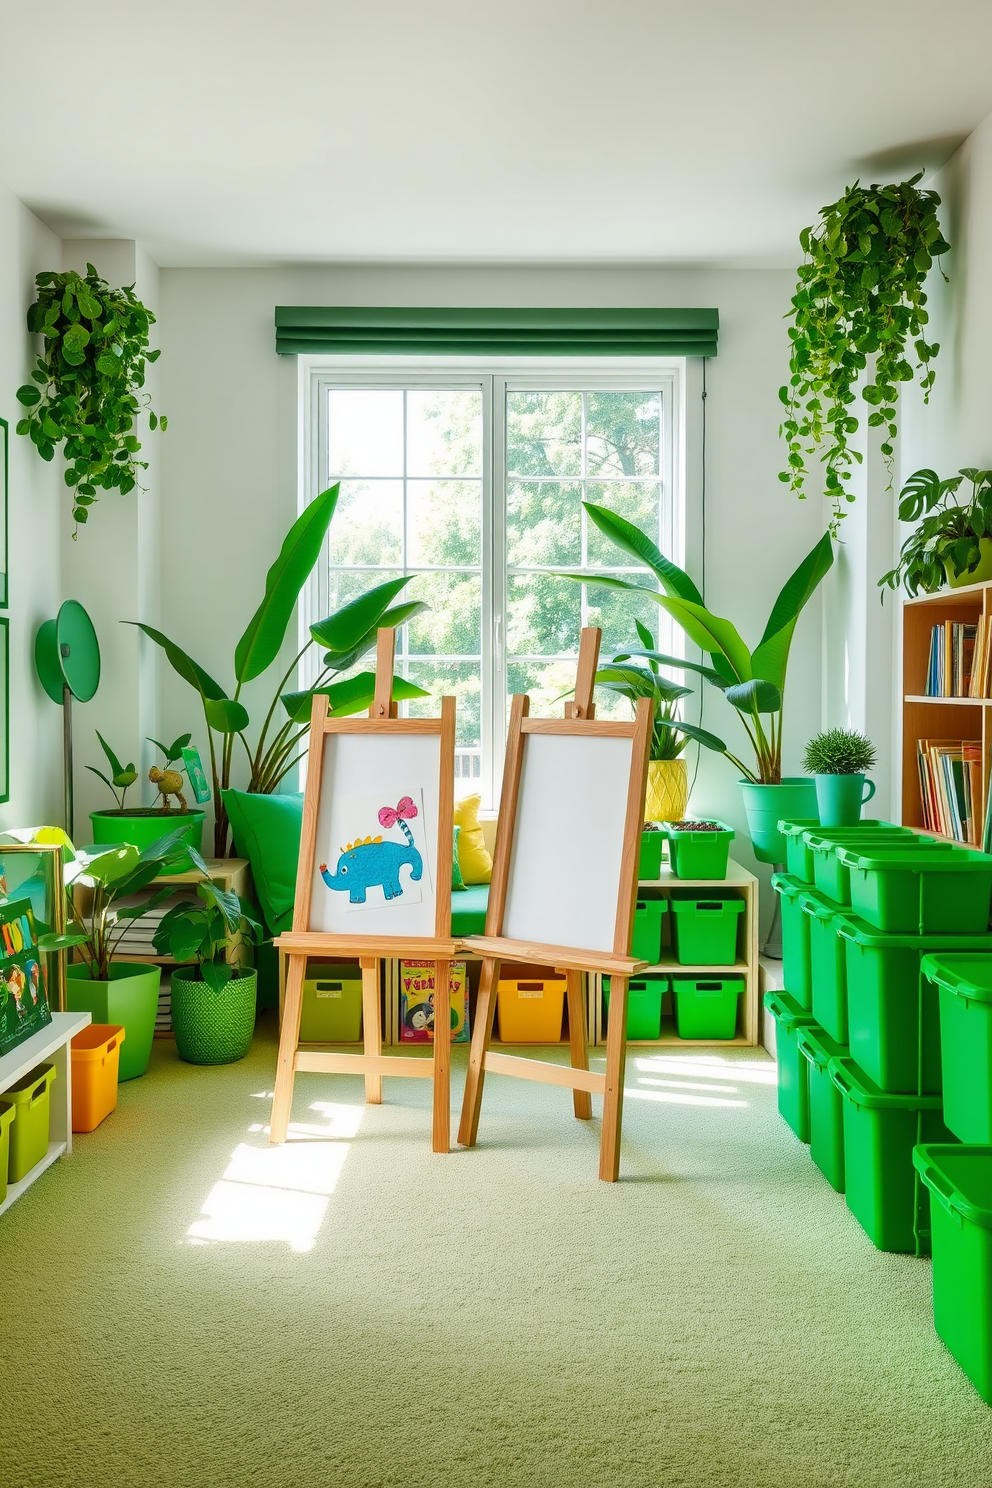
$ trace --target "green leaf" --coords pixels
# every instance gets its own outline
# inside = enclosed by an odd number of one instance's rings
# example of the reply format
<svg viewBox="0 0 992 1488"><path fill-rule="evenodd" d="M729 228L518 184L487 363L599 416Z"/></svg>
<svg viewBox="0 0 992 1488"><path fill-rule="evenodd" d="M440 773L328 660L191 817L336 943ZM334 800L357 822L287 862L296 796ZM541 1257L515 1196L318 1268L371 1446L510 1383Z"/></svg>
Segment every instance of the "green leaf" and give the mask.
<svg viewBox="0 0 992 1488"><path fill-rule="evenodd" d="M750 679L744 683L725 689L725 697L738 711L750 713L768 713L780 711L782 706L782 693L779 687L765 679Z"/></svg>
<svg viewBox="0 0 992 1488"><path fill-rule="evenodd" d="M719 753L726 753L726 744L717 736L698 726L679 721L674 723L670 726L709 749Z"/></svg>
<svg viewBox="0 0 992 1488"><path fill-rule="evenodd" d="M347 652L376 628L396 596L413 578L411 574L381 584L352 600L331 616L309 627L313 638L333 652Z"/></svg>
<svg viewBox="0 0 992 1488"><path fill-rule="evenodd" d="M175 671L199 693L204 701L225 699L224 690L191 658L161 632L142 622L123 622L137 627L164 650L169 661Z"/></svg>
<svg viewBox="0 0 992 1488"><path fill-rule="evenodd" d="M582 502L592 522L620 549L654 572L666 593L703 605L702 596L688 574L664 556L653 542L635 526L619 515L592 503Z"/></svg>
<svg viewBox="0 0 992 1488"><path fill-rule="evenodd" d="M108 886L126 878L136 868L140 856L137 848L131 845L123 845L92 856L84 855L85 866L84 875L102 885Z"/></svg>
<svg viewBox="0 0 992 1488"><path fill-rule="evenodd" d="M614 661L621 662L632 656L642 656L659 664L674 669L694 671L707 681L723 690L728 679L722 674L704 664L691 661L654 650L634 650L629 653L624 653L615 657Z"/></svg>
<svg viewBox="0 0 992 1488"><path fill-rule="evenodd" d="M783 690L792 638L799 615L834 562L833 539L828 531L819 541L786 582L776 600L761 640L752 657L753 670L767 679Z"/></svg>
<svg viewBox="0 0 992 1488"><path fill-rule="evenodd" d="M659 596L659 603L683 629L691 642L715 657L723 657L734 675L725 680L748 681L752 674L751 655L736 629L730 621L714 615L700 604L669 596Z"/></svg>
<svg viewBox="0 0 992 1488"><path fill-rule="evenodd" d="M343 652L329 651L323 654L323 663L327 668L337 671L346 671L365 654L375 647L379 628L397 628L417 614L427 611L429 607L424 602L416 601L388 609L376 622L359 642L351 650Z"/></svg>
<svg viewBox="0 0 992 1488"><path fill-rule="evenodd" d="M375 688L375 672L363 672L354 677L314 689L284 694L281 700L291 719L298 724L307 723L310 718L312 697L316 694L328 696L332 716L339 717L351 716L366 711L373 704ZM392 697L397 702L408 701L429 697L430 693L401 677L393 676Z"/></svg>
<svg viewBox="0 0 992 1488"><path fill-rule="evenodd" d="M209 880L198 886L198 892L205 902L214 904L219 911L229 934L234 935L237 931L243 916L241 901L236 892L223 890Z"/></svg>
<svg viewBox="0 0 992 1488"><path fill-rule="evenodd" d="M22 405L30 407L39 403L42 395L38 388L30 384L25 384L17 389L15 396Z"/></svg>
<svg viewBox="0 0 992 1488"><path fill-rule="evenodd" d="M204 699L204 712L210 727L221 733L229 734L242 732L250 724L250 717L247 710L240 702L227 698Z"/></svg>
<svg viewBox="0 0 992 1488"><path fill-rule="evenodd" d="M204 961L201 966L201 974L204 982L213 994L219 994L223 989L233 978L235 969L229 964L225 962Z"/></svg>
<svg viewBox="0 0 992 1488"><path fill-rule="evenodd" d="M120 774L126 769L130 770L134 768L133 764L129 764L126 768L117 757L107 742L97 729L96 733L112 771L113 774Z"/></svg>
<svg viewBox="0 0 992 1488"><path fill-rule="evenodd" d="M263 599L237 644L235 655L235 675L238 683L244 683L263 673L279 654L300 593L316 562L335 510L340 487L336 484L320 494L295 521L284 541L278 556L268 571ZM163 418L161 423L164 430L167 421Z"/></svg>
<svg viewBox="0 0 992 1488"><path fill-rule="evenodd" d="M109 788L113 789L113 783L109 777L96 767L86 765L84 768L98 776Z"/></svg>

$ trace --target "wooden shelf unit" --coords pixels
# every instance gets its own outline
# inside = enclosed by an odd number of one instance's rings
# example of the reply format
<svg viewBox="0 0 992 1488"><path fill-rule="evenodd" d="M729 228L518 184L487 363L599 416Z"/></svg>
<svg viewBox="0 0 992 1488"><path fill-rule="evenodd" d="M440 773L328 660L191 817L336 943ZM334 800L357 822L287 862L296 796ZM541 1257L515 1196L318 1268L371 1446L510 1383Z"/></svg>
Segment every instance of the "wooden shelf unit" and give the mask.
<svg viewBox="0 0 992 1488"><path fill-rule="evenodd" d="M947 620L974 625L980 616L992 617L992 581L903 600L902 683L902 748L901 823L923 830L923 818L917 758L917 739L953 737L980 743L982 755L980 823L984 823L990 786L990 751L992 747L992 699L929 697L924 694L929 666L932 627ZM944 840L953 841L933 831L929 834ZM961 710L949 714L948 708Z"/></svg>
<svg viewBox="0 0 992 1488"><path fill-rule="evenodd" d="M57 1072L50 1093L50 1138L46 1153L19 1182L8 1184L6 1196L0 1207L0 1216L62 1155L72 1151L71 1098L71 1039L92 1021L90 1012L52 1012L52 1022L0 1058L0 1100L4 1091L32 1072L41 1063L52 1062Z"/></svg>

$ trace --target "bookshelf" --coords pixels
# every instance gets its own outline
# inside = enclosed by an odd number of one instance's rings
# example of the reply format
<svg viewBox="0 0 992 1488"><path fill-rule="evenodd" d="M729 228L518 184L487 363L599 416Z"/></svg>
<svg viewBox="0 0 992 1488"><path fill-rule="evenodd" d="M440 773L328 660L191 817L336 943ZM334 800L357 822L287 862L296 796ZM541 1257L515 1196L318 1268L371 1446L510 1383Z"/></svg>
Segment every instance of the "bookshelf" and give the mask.
<svg viewBox="0 0 992 1488"><path fill-rule="evenodd" d="M916 741L921 738L952 738L973 741L981 745L981 823L987 811L990 782L989 756L992 749L992 698L950 697L929 697L925 695L933 626L947 621L975 624L981 616L992 617L992 581L903 600L902 743L902 823L922 829L923 823Z"/></svg>

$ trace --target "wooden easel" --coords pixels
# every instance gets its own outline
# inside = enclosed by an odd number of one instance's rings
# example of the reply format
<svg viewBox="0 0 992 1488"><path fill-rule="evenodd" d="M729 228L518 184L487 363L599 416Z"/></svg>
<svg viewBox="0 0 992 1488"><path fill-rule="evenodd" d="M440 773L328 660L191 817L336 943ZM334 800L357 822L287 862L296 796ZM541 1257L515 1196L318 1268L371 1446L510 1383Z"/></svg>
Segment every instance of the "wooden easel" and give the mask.
<svg viewBox="0 0 992 1488"><path fill-rule="evenodd" d="M380 629L377 637L376 689L368 717L328 718L328 697L316 695L312 704L307 777L292 931L277 938L274 945L288 953L288 970L270 1127L270 1143L286 1141L296 1072L364 1074L366 1103L382 1103L382 1076L433 1077L432 1147L437 1153L450 1151L450 1007L449 968L456 949L450 934L453 826L455 698L442 697L440 718L399 719L391 696L396 636L391 629ZM310 930L311 903L326 735L334 734L369 735L432 735L440 737L439 803L435 865L436 912L434 937L363 935L360 927L346 935ZM357 956L362 972L364 1053L340 1053L298 1049L305 970L308 956L323 954ZM432 960L435 966L433 1059L383 1055L379 971L381 959L407 956Z"/></svg>
<svg viewBox="0 0 992 1488"><path fill-rule="evenodd" d="M563 720L529 719L529 698L513 697L485 934L466 938L462 945L483 955L480 984L458 1140L465 1147L476 1143L485 1075L489 1071L573 1089L573 1111L577 1119L592 1118L591 1094L604 1096L599 1177L607 1182L618 1179L626 1046L627 987L629 978L649 964L629 957L652 717L650 700L639 700L635 722L596 721L592 698L601 631L590 627L582 630L574 700L566 705ZM538 734L633 739L612 950L607 952L505 939L503 931L526 738ZM501 962L505 960L532 962L565 971L570 1043L571 1067L509 1055L490 1050ZM606 1074L589 1071L581 972L611 975Z"/></svg>

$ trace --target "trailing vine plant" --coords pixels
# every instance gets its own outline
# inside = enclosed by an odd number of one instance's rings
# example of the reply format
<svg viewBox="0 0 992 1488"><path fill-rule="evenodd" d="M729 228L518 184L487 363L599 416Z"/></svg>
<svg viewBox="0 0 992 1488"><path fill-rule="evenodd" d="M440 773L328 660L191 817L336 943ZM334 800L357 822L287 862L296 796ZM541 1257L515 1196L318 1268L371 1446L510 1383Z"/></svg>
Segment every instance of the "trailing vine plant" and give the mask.
<svg viewBox="0 0 992 1488"><path fill-rule="evenodd" d="M856 182L837 202L822 209L820 223L803 229L799 240L807 260L799 267L797 291L792 300L790 380L778 393L787 411L779 431L788 443L788 467L778 477L804 498L807 457L823 445L824 493L834 501L833 530L843 513L843 503L855 500L848 486L853 462L862 463L862 453L848 444L860 425L853 407L859 380L867 373L861 396L872 408L867 425L885 429L881 450L891 477L900 383L913 381L918 373L925 403L935 380L932 364L940 345L926 342L927 298L923 285L935 259L949 251L936 215L941 200L935 191L918 189L922 171L907 182L865 187Z"/></svg>
<svg viewBox="0 0 992 1488"><path fill-rule="evenodd" d="M73 498L74 539L101 491L115 489L126 495L139 484L138 471L147 468L147 462L136 458L142 447L134 431L138 414L145 405L150 429L167 429L167 417L155 415L143 390L146 364L157 360L161 352L148 350L148 331L155 318L134 294L133 285L113 290L90 263L84 278L74 271L39 273L36 277L38 296L27 315L28 330L44 337L44 354L38 358L31 382L17 389L16 399L30 412L17 423L17 433L30 437L42 458L50 462L62 442L67 463L64 478Z"/></svg>

